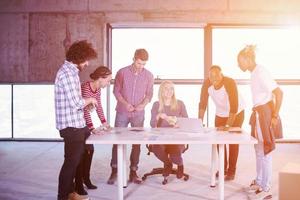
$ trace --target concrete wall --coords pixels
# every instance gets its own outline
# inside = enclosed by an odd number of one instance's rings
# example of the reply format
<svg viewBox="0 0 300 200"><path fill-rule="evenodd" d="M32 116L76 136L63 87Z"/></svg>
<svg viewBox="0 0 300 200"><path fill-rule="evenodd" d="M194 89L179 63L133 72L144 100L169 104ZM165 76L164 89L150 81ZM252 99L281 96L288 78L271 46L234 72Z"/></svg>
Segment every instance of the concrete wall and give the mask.
<svg viewBox="0 0 300 200"><path fill-rule="evenodd" d="M171 0L1 0L0 3L0 82L53 82L59 65L63 62L65 49L68 44L80 39L86 39L92 42L98 53L98 58L91 63L92 67L81 76L83 80L88 79L88 75L97 65L106 64L105 41L105 25L108 23L120 24L125 23L133 23L138 24L149 23L153 24L170 23L226 23L233 24L237 23L264 24L289 24L300 25L300 0L253 0L249 1L243 0Z"/></svg>

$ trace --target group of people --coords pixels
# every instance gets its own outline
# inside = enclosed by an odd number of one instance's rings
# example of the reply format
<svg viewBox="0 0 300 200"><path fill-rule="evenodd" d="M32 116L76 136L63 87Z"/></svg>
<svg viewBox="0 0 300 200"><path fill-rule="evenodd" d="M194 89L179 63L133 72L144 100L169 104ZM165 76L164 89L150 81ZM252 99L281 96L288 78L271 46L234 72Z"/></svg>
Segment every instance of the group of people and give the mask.
<svg viewBox="0 0 300 200"><path fill-rule="evenodd" d="M92 144L84 144L89 135L96 132L91 117L90 112L95 109L102 124L107 129L111 128L106 120L101 104L101 89L109 85L112 78L112 73L106 66L99 66L94 72L90 74L91 81L81 84L78 73L87 67L89 60L96 58L97 54L90 43L86 41L80 41L72 44L66 53L66 60L57 73L55 81L55 97L56 127L64 141L65 158L59 175L58 192L57 200L86 199L87 192L84 188L83 184L89 189L94 189L98 187L92 183L90 177L90 171L94 148ZM251 134L258 139L259 143L255 145L257 178L245 189L251 199L261 199L271 195L272 152L275 148L275 137L280 137L281 127L279 112L282 100L282 92L265 68L255 63L255 46L246 46L238 55L238 64L242 71L251 71L251 87L253 103L253 112L251 118ZM136 49L132 64L119 70L116 75L114 85L113 92L117 102L114 127L127 127L130 123L131 127L144 127L145 106L150 103L153 95L153 87L154 81L153 74L148 70L144 68L149 58L148 52L144 49ZM198 117L203 119L208 103L208 97L211 97L216 106L215 125L219 130L227 130L231 127L241 127L244 121L245 103L242 98L233 79L222 75L221 67L214 65L209 69L209 76L204 82L201 92ZM154 102L151 111L150 127L176 127L176 117L188 117L184 102L176 98L174 84L170 81L163 81L159 88L158 101ZM153 145L152 150L156 157L164 163L164 176L168 175L172 169L173 163L177 165L177 178L182 178L184 171L184 166L182 157L183 145ZM225 180L229 181L235 179L236 166L239 149L238 144L230 144L229 149L229 156L225 153ZM131 149L129 181L138 184L142 182L137 173L140 154L140 145L134 144ZM117 145L112 145L111 174L107 182L109 184L114 184L117 178Z"/></svg>
<svg viewBox="0 0 300 200"><path fill-rule="evenodd" d="M244 190L247 194L249 199L254 200L268 199L272 198L271 186L272 178L272 152L275 148L275 139L282 138L282 127L279 115L283 97L283 93L268 71L262 66L256 63L255 45L248 45L240 51L237 57L238 66L244 72L249 71L251 74L250 84L253 104L251 117L249 123L251 126L251 135L258 140L258 144L255 144L256 168L256 177ZM241 127L244 121L245 103L241 95L238 91L235 81L231 78L223 76L220 66L213 65L209 71L209 77L204 82L201 91L198 116L201 119L203 119L207 105L209 96L211 97L216 107L215 120L215 126L219 130L229 130L230 127ZM227 151L225 147L224 163L225 181L229 181L235 178L236 167L239 150L239 144L229 144L229 156L227 156Z"/></svg>

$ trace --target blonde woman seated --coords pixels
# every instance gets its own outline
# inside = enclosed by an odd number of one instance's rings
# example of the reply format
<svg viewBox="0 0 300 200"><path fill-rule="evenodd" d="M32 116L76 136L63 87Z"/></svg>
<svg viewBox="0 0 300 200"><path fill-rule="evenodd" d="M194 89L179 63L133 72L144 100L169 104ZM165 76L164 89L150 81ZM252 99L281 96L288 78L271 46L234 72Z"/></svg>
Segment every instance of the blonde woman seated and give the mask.
<svg viewBox="0 0 300 200"><path fill-rule="evenodd" d="M158 98L159 96L159 101L154 102L151 112L151 121L150 123L151 127L172 127L176 126L176 117L188 117L186 109L184 104L181 100L177 100L175 96L174 85L171 81L165 81L160 84ZM153 145L152 150L156 157L164 163L164 176L168 176L172 170L172 162L178 166L177 174L177 178L182 178L184 171L183 160L181 155L184 149L184 145L169 145Z"/></svg>

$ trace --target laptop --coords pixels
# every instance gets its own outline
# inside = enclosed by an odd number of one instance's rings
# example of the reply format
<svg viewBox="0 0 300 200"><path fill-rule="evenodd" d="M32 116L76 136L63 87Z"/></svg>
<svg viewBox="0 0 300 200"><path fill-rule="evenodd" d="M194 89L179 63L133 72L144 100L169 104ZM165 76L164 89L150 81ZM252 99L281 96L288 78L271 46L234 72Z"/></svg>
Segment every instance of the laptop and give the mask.
<svg viewBox="0 0 300 200"><path fill-rule="evenodd" d="M179 129L183 129L182 130L194 132L201 131L203 130L203 124L201 119L197 118L187 118L177 117L177 123L176 123L179 127Z"/></svg>

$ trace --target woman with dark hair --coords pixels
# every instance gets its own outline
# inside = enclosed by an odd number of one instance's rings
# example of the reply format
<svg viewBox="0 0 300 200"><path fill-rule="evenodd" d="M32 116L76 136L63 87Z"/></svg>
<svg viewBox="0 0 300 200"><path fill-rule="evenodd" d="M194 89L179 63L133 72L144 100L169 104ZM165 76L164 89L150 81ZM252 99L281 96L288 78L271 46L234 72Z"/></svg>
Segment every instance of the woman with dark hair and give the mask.
<svg viewBox="0 0 300 200"><path fill-rule="evenodd" d="M91 81L86 82L81 85L82 93L83 98L87 98L91 97L97 100L98 105L95 109L103 127L107 129L110 127L106 120L104 115L103 110L101 103L101 88L104 88L109 85L112 78L111 70L104 66L99 66L94 72L90 74ZM90 176L90 171L92 159L94 151L94 147L93 144L85 144L85 148L83 156L80 164L77 169L75 181L76 189L77 193L81 195L87 195L87 193L83 187L83 182L87 187L89 189L95 189L98 187L91 183ZM90 107L85 107L84 110L84 117L87 125L91 133L95 133L95 129L91 118L90 111L95 108Z"/></svg>
<svg viewBox="0 0 300 200"><path fill-rule="evenodd" d="M198 117L203 120L207 107L209 98L210 96L216 107L215 116L215 126L218 130L227 131L231 127L241 127L243 123L244 119L244 115L245 103L242 96L238 91L237 85L235 81L231 78L223 75L221 67L217 65L213 65L209 70L208 77L204 82L201 91L199 107ZM225 146L224 154L224 169L225 181L229 181L234 180L236 172L236 167L238 158L239 150L239 144L230 144ZM227 147L229 147L229 156L227 156ZM218 177L219 173L217 171L216 176Z"/></svg>

